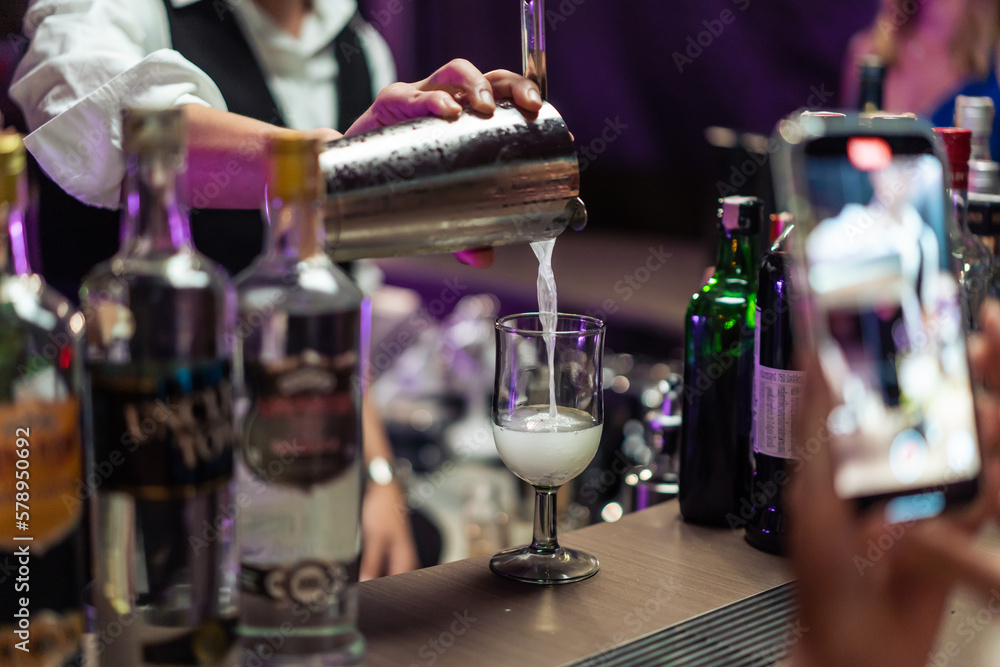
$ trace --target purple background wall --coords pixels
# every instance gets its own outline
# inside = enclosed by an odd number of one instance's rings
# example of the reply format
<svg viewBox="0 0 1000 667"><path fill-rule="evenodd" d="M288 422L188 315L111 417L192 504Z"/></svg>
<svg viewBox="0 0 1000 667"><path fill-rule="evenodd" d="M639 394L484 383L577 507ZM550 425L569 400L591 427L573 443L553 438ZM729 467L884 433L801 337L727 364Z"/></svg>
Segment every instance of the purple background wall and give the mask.
<svg viewBox="0 0 1000 667"><path fill-rule="evenodd" d="M717 196L716 182L729 170L704 140L704 128L712 124L769 134L778 118L802 106L836 107L842 60L850 35L872 21L878 0L844 0L816 3L791 0L701 0L694 2L640 0L546 0L550 100L562 112L582 149L589 146L596 155L584 171L582 191L594 228L639 230L698 237L710 229ZM519 0L368 0L362 13L385 34L396 54L401 80L417 80L454 57L466 57L484 70L496 68L520 69ZM607 127L615 125L620 133L605 145L601 138L616 134ZM674 52L690 57L692 62L675 62Z"/></svg>
<svg viewBox="0 0 1000 667"><path fill-rule="evenodd" d="M878 0L844 0L817 3L800 0L672 0L547 0L547 37L550 99L565 117L588 164L583 173L582 194L590 210L592 228L687 236L710 236L720 180L728 183L729 163L734 157L709 148L704 138L704 127L718 125L768 134L780 117L804 105L836 107L841 65L849 36L872 20ZM520 69L520 0L361 0L362 14L386 36L396 56L401 81L419 80L452 58L464 56L485 71L494 68ZM23 42L11 35L28 0L0 0L0 85L5 86L10 64ZM17 115L0 94L0 108L11 122ZM753 181L739 189L753 189Z"/></svg>

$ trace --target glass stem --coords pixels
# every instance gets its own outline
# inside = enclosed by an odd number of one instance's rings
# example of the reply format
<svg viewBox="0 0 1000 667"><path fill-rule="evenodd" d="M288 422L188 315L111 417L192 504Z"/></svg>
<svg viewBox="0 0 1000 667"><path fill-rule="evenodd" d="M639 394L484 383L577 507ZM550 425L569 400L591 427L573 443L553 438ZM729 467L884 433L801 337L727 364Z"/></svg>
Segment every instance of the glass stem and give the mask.
<svg viewBox="0 0 1000 667"><path fill-rule="evenodd" d="M557 488L543 489L535 487L536 495L533 535L531 549L535 551L548 552L554 551L558 548L556 514L556 494Z"/></svg>

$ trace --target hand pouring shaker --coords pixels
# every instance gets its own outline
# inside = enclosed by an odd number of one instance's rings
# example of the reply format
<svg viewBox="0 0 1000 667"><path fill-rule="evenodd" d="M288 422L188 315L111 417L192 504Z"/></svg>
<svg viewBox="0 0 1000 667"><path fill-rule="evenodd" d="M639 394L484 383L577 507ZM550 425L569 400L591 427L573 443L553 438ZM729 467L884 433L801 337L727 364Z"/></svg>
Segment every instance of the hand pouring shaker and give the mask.
<svg viewBox="0 0 1000 667"><path fill-rule="evenodd" d="M325 221L327 250L335 260L460 251L472 248L523 243L554 238L568 226L579 229L586 224L586 210L579 195L579 164L566 123L548 102L537 114L525 112L508 102L500 102L491 117L466 109L456 119L420 118L331 142L320 158L327 182Z"/></svg>

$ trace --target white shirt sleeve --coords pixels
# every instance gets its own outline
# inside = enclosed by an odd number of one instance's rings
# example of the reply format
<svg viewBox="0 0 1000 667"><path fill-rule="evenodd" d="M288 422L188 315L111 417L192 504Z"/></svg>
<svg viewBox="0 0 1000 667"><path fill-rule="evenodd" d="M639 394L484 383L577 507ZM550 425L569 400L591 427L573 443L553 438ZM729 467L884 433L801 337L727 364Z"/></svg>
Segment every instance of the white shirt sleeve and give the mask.
<svg viewBox="0 0 1000 667"><path fill-rule="evenodd" d="M227 109L219 89L206 74L171 48L166 11L160 0L34 0L25 17L24 28L32 43L15 73L9 96L21 107L31 132L24 143L46 173L68 193L91 205L118 209L124 164L121 148L121 115L123 108L134 106L171 106L194 103Z"/></svg>

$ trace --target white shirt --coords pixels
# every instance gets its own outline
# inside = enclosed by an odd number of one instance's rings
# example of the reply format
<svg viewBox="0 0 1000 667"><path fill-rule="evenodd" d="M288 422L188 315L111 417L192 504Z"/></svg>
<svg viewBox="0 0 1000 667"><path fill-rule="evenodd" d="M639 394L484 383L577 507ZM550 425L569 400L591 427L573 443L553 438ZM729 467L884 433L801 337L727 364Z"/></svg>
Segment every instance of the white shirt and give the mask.
<svg viewBox="0 0 1000 667"><path fill-rule="evenodd" d="M219 88L204 72L172 49L166 10L161 0L35 0L25 15L24 32L33 41L15 73L9 96L23 109L30 132L24 143L46 173L71 195L91 205L118 209L124 161L121 149L121 112L129 106L165 107L194 103L227 110ZM355 0L315 0L297 38L287 33L251 0L211 0L228 4L263 68L266 81L286 122L295 130L337 126L335 81L337 65L332 42L357 10ZM375 92L395 80L395 71L388 47L373 28L361 32L359 40L368 60ZM204 0L170 0L176 8Z"/></svg>

